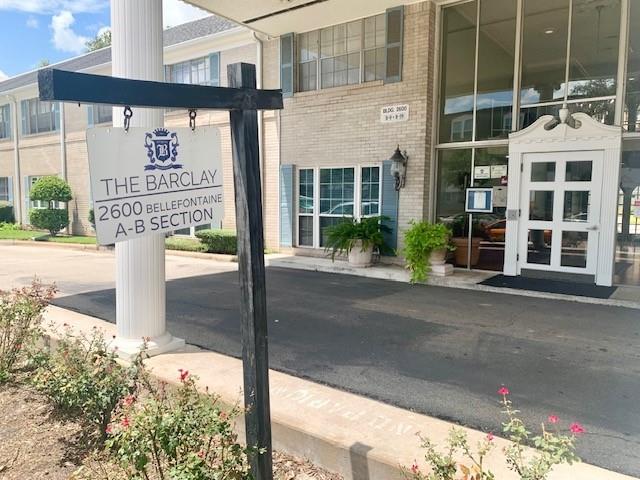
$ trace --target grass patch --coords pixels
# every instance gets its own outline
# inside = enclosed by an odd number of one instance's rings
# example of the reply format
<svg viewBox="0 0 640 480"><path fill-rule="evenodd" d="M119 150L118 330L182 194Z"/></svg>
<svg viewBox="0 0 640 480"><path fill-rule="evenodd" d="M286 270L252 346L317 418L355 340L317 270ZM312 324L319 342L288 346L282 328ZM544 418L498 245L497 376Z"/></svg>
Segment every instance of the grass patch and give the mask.
<svg viewBox="0 0 640 480"><path fill-rule="evenodd" d="M206 247L198 239L175 237L167 237L165 243L166 249L171 250L185 251L196 252L206 252Z"/></svg>
<svg viewBox="0 0 640 480"><path fill-rule="evenodd" d="M11 224L0 224L0 240L21 240L26 241L33 240L47 242L75 244L96 244L96 240L95 237L83 236L70 236L64 235L52 237L46 232L35 230L29 230L21 229L15 225Z"/></svg>
<svg viewBox="0 0 640 480"><path fill-rule="evenodd" d="M87 236L60 236L52 237L48 235L44 235L44 236L36 238L37 241L42 241L58 243L75 244L79 244L96 245L96 238Z"/></svg>
<svg viewBox="0 0 640 480"><path fill-rule="evenodd" d="M34 232L27 230L13 230L15 231L7 230L0 230L0 240L30 240L35 237L39 237L47 234L42 232Z"/></svg>

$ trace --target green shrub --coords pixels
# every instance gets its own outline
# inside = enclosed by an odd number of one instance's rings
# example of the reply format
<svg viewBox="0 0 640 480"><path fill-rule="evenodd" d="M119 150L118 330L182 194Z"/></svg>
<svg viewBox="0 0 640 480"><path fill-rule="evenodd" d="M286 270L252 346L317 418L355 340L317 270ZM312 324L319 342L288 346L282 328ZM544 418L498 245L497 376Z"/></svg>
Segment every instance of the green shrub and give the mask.
<svg viewBox="0 0 640 480"><path fill-rule="evenodd" d="M14 368L25 360L41 333L40 328L42 317L42 313L55 293L54 287L46 287L35 281L31 286L6 292L0 292L0 383L8 380Z"/></svg>
<svg viewBox="0 0 640 480"><path fill-rule="evenodd" d="M206 252L211 253L237 255L237 237L235 231L216 229L208 229L206 230L197 231L195 235L203 243Z"/></svg>
<svg viewBox="0 0 640 480"><path fill-rule="evenodd" d="M31 201L41 201L49 203L49 208L52 208L51 202L69 202L72 198L71 190L67 182L61 178L56 176L46 176L37 180L30 190L29 195Z"/></svg>
<svg viewBox="0 0 640 480"><path fill-rule="evenodd" d="M31 209L29 213L29 217L31 225L37 228L49 231L53 237L63 229L67 227L69 220L68 211L64 209L46 208L44 209Z"/></svg>
<svg viewBox="0 0 640 480"><path fill-rule="evenodd" d="M32 379L33 385L40 391L49 397L56 407L66 412L79 415L95 427L97 435L104 437L113 413L121 399L134 392L142 371L141 356L128 367L118 363L116 354L109 350L101 332L95 329L90 337L73 335L68 329L52 353L42 359Z"/></svg>
<svg viewBox="0 0 640 480"><path fill-rule="evenodd" d="M11 203L4 201L0 201L0 223L14 223L15 221L13 205Z"/></svg>
<svg viewBox="0 0 640 480"><path fill-rule="evenodd" d="M186 251L197 252L205 252L206 248L198 239L188 238L184 238L172 236L166 238L165 245L168 250Z"/></svg>
<svg viewBox="0 0 640 480"><path fill-rule="evenodd" d="M411 227L405 232L403 254L405 258L406 264L411 273L411 282L418 282L426 279L429 268L429 257L434 250L445 248L450 249L449 241L451 236L451 231L446 225L439 223L434 224L424 221L412 221L410 223Z"/></svg>
<svg viewBox="0 0 640 480"><path fill-rule="evenodd" d="M89 209L88 220L92 227L95 228L95 213L93 208Z"/></svg>
<svg viewBox="0 0 640 480"><path fill-rule="evenodd" d="M9 231L19 231L21 230L20 226L14 223L8 223L0 222L0 230Z"/></svg>
<svg viewBox="0 0 640 480"><path fill-rule="evenodd" d="M514 409L511 401L508 397L511 392L504 385L497 391L502 397L503 412L507 417L502 426L503 435L512 442L502 449L507 466L521 480L546 480L555 466L566 463L570 465L580 461L575 452L576 437L586 431L578 422L572 423L566 430L562 430L559 425L560 419L555 415L549 415L546 423L542 422L540 434L535 434L529 430L519 416L520 412ZM447 438L443 454L428 438L422 438L426 462L432 472L423 472L415 462L410 469L403 468L404 477L408 480L456 480L462 478L472 480L496 480L496 476L484 464L485 457L495 448L493 433L488 433L484 439L478 442L475 451L469 442L465 431L456 427L452 427ZM530 455L526 450L527 444L536 448Z"/></svg>
<svg viewBox="0 0 640 480"><path fill-rule="evenodd" d="M187 371L180 370L176 373L182 384L177 389L169 391L164 384L138 396L129 396L121 403L112 423L107 428L108 437L106 445L112 460L122 468L127 479L176 479L185 480L212 479L247 480L251 479L247 458L250 454L259 454L255 449L245 448L238 443L237 435L233 431L233 421L240 413L237 408L228 414L218 406L217 399L208 394L202 395L197 391L194 380Z"/></svg>
<svg viewBox="0 0 640 480"><path fill-rule="evenodd" d="M30 190L29 197L31 201L37 201L46 202L49 207L42 209L31 209L29 213L29 219L31 224L35 227L49 231L52 236L54 236L68 225L69 221L68 214L66 207L62 209L54 208L54 202L68 202L72 199L71 190L66 181L56 176L46 176L37 180Z"/></svg>
<svg viewBox="0 0 640 480"><path fill-rule="evenodd" d="M356 220L350 217L344 217L343 221L326 229L327 238L325 248L326 250L331 252L331 258L334 259L337 254L349 253L357 241L361 241L363 251L372 246L379 249L381 253L386 253L389 249L385 242L383 234L392 231L382 222L388 219L385 217L367 217L360 220Z"/></svg>

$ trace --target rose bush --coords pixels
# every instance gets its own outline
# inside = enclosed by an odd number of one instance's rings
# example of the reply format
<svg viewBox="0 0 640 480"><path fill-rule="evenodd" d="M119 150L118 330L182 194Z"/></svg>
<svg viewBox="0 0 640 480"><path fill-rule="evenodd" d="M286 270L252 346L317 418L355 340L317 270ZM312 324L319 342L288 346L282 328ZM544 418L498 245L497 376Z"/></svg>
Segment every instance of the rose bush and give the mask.
<svg viewBox="0 0 640 480"><path fill-rule="evenodd" d="M502 425L503 434L512 442L503 451L507 465L512 470L518 474L521 480L546 480L554 466L564 463L571 464L579 460L575 452L576 436L585 433L585 429L576 421L568 427L568 434L560 430L560 418L552 413L547 419L551 429L543 421L540 433L535 435L528 430L509 398L510 392L507 387L503 386L498 390L507 420ZM414 480L495 480L495 475L487 469L484 463L485 457L494 447L494 437L491 432L476 446L475 451L471 449L465 432L454 427L450 431L443 451L438 451L435 445L428 439L422 439L426 451L425 459L431 471L427 472L421 471L416 461L409 469L404 469L404 477ZM527 446L535 447L534 453L526 452ZM465 461L459 462L460 457Z"/></svg>

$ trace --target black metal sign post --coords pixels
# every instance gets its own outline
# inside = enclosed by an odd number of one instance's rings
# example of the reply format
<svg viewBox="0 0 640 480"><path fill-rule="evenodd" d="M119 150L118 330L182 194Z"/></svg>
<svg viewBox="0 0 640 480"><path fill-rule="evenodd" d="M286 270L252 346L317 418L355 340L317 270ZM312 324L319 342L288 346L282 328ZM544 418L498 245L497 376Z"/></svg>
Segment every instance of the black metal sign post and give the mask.
<svg viewBox="0 0 640 480"><path fill-rule="evenodd" d="M229 88L214 87L133 80L48 69L39 72L38 81L41 100L142 107L228 110L230 114L234 177L239 270L241 290L241 319L246 435L247 444L265 451L250 458L252 474L255 480L272 480L272 452L269 392L264 244L257 116L257 110L284 108L281 90L257 90L255 65L239 63L228 66Z"/></svg>

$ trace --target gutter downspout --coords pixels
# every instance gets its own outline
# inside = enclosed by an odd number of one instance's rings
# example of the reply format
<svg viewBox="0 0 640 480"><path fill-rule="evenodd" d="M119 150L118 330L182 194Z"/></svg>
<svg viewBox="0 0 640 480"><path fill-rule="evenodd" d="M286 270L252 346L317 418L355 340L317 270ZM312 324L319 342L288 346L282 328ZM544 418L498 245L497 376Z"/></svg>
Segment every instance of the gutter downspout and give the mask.
<svg viewBox="0 0 640 480"><path fill-rule="evenodd" d="M264 112L261 110L257 111L258 117L258 132L259 154L259 159L261 174L261 189L263 210L265 207L265 190L266 182L265 180L266 174L263 131L264 131ZM252 30L252 35L257 47L256 58L256 85L257 89L262 89L263 83L263 41L258 36L256 32Z"/></svg>
<svg viewBox="0 0 640 480"><path fill-rule="evenodd" d="M6 94L5 96L11 103L12 117L11 115L12 125L12 131L14 151L14 170L13 205L16 222L21 228L23 224L22 199L22 183L20 167L19 135L18 122L19 118L18 113L18 103L14 95Z"/></svg>
<svg viewBox="0 0 640 480"><path fill-rule="evenodd" d="M61 173L62 179L66 182L68 181L67 162L66 137L65 114L65 106L64 102L59 102L60 130L59 134L60 150L61 169ZM71 233L70 225L67 223L66 229L67 233ZM66 207L67 211L69 211L69 206L67 202Z"/></svg>

